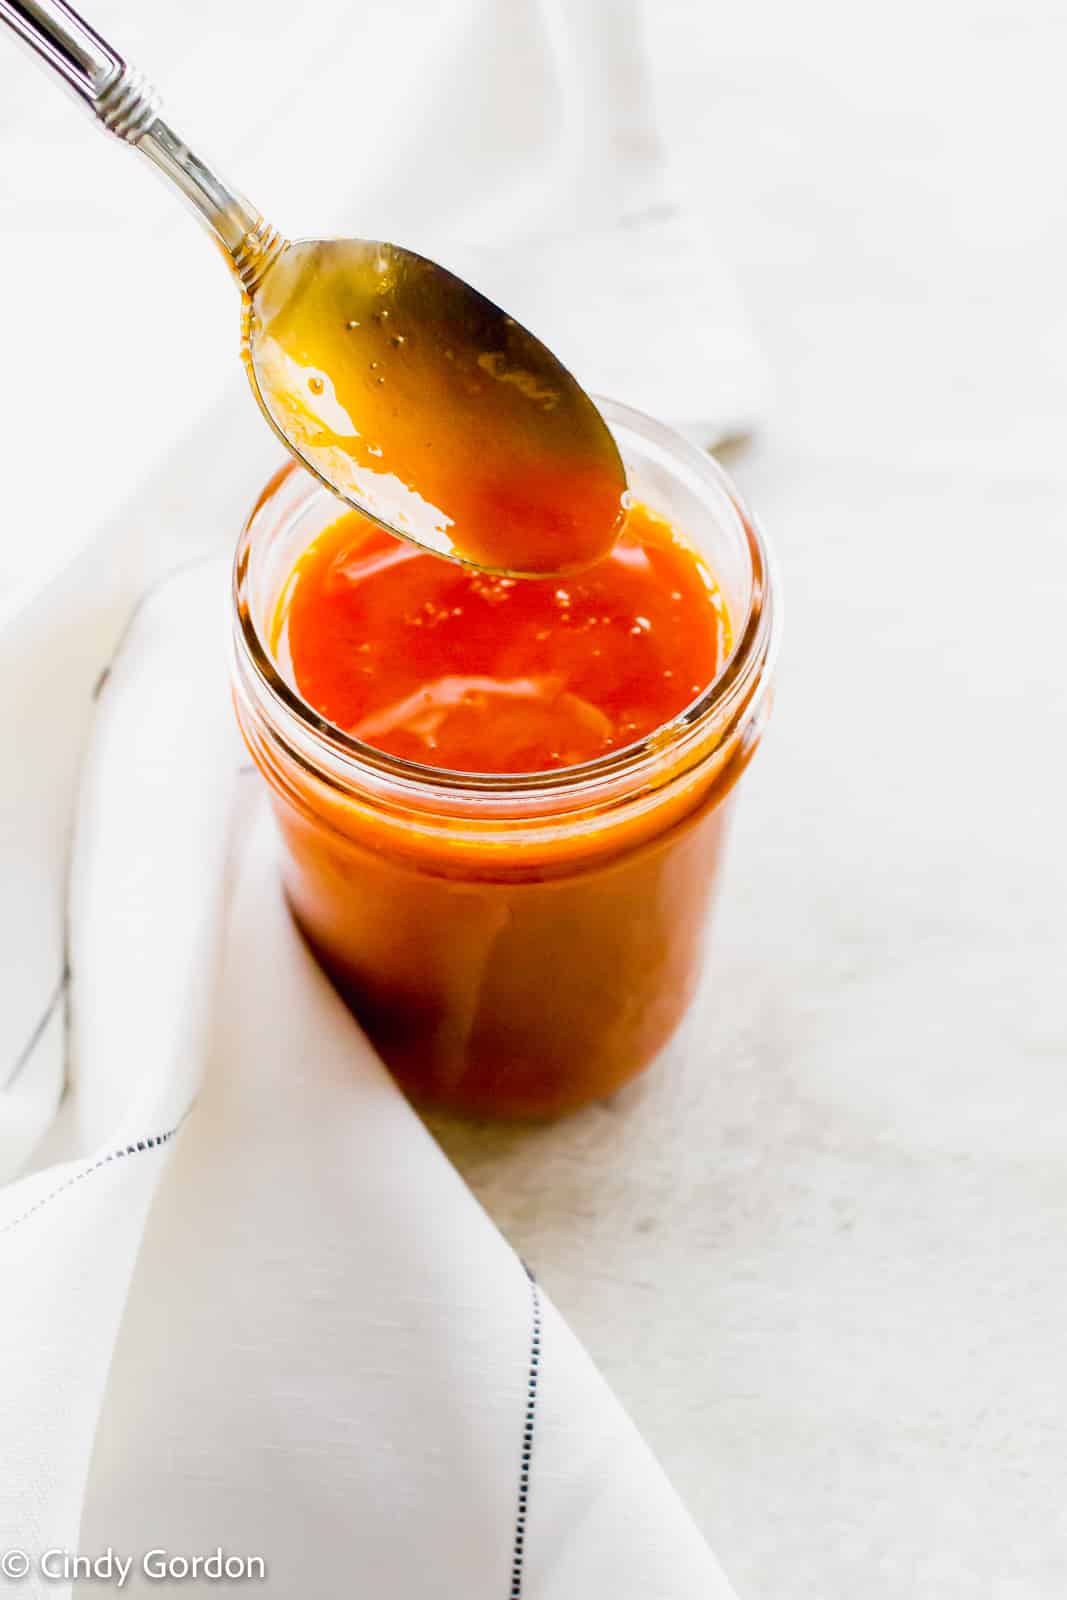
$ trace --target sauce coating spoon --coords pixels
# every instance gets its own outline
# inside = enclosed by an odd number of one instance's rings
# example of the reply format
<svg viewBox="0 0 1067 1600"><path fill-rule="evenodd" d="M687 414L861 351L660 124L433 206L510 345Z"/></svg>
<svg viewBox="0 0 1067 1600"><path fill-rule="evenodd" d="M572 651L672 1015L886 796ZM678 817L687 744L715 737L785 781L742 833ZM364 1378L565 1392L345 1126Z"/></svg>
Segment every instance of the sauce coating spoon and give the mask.
<svg viewBox="0 0 1067 1600"><path fill-rule="evenodd" d="M222 248L242 289L242 355L253 392L270 426L290 451L339 497L392 532L449 558L515 576L543 576L587 566L609 550L622 522L625 471L614 439L589 396L547 348L491 301L442 267L397 245L364 240L288 241L205 164L165 121L152 86L64 0L0 0L0 19L28 44L110 132L146 156L180 191Z"/></svg>

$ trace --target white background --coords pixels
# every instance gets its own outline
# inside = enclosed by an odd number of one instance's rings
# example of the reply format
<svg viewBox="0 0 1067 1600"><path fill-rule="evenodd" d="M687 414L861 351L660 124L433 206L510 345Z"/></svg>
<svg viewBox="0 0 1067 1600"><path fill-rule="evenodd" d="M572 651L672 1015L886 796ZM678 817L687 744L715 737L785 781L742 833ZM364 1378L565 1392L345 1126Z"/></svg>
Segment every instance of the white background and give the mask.
<svg viewBox="0 0 1067 1600"><path fill-rule="evenodd" d="M440 1135L508 1234L529 1258L641 1426L747 1600L1058 1600L1067 1589L1063 1367L1067 1112L1064 615L1067 604L1064 76L1067 13L1048 1L866 5L654 0L651 35L663 121L696 200L713 217L778 380L778 404L754 447L732 465L778 548L790 608L779 703L764 753L746 782L706 985L691 1026L662 1069L614 1103L558 1127L520 1135L439 1125ZM32 70L5 52L0 115L5 374L0 406L6 485L0 536L1 607L87 525L123 501L168 429L179 433L228 378L237 350L237 309L211 251L124 153L108 148ZM330 232L333 175L369 158L411 110L368 86L388 80L388 55L429 49L447 6L356 7L314 32L283 5L109 3L92 13L153 74L248 191L292 231ZM298 171L271 164L271 104L303 85L358 27L366 56L352 68L353 143ZM233 62L244 61L248 90L233 92Z"/></svg>

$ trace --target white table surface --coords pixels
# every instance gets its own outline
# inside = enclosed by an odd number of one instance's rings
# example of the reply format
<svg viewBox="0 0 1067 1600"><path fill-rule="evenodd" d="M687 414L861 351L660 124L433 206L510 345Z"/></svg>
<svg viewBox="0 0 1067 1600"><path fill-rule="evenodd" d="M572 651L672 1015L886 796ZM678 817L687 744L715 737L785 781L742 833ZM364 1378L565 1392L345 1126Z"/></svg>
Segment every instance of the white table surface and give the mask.
<svg viewBox="0 0 1067 1600"><path fill-rule="evenodd" d="M685 1034L653 1074L614 1101L554 1127L516 1133L437 1122L438 1134L496 1219L531 1262L655 1447L745 1600L1052 1600L1067 1592L1063 1349L1067 1131L1065 613L1067 602L1067 319L1064 308L1063 70L1067 17L1051 0L904 3L877 12L835 0L709 8L702 0L656 0L654 41L664 116L694 193L715 216L780 384L777 409L756 445L732 465L778 548L789 612L779 700L764 752L746 779L703 992ZM57 100L52 145L24 139L0 191L0 226L39 255L8 350L36 400L53 393L35 355L32 315L54 314L60 281L41 253L95 227L98 286L119 353L153 334L139 257L98 265L107 216L86 191L62 216L29 205L21 161L50 183L76 139ZM21 426L10 383L3 419L9 476L55 464L48 492L55 541L82 504L104 512L128 469L114 428L121 369L99 361L101 330L74 319L81 364L64 391L76 424L61 437ZM181 384L165 426L224 379L226 296L183 343ZM11 490L0 536L0 570L10 595L39 558L40 498ZM188 501L232 515L212 476L210 419L200 430L205 465ZM215 70L207 45L182 57L184 94ZM247 9L213 0L214 26L245 40ZM218 272L190 231L182 271ZM0 131L10 149L20 100L0 101ZM278 46L265 34L248 45L262 66ZM83 174L111 156L89 144ZM257 13L283 28L282 6Z"/></svg>

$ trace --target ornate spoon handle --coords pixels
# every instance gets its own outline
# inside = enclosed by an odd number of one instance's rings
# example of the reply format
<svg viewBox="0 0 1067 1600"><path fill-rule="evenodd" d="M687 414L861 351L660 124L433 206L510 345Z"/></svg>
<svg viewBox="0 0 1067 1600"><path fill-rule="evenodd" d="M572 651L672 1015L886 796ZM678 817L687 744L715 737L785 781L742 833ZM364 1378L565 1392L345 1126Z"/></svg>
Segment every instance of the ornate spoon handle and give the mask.
<svg viewBox="0 0 1067 1600"><path fill-rule="evenodd" d="M179 190L223 248L247 293L251 294L286 243L254 207L222 181L173 130L161 115L160 99L148 81L63 0L0 0L0 17L89 109L106 129L145 155Z"/></svg>

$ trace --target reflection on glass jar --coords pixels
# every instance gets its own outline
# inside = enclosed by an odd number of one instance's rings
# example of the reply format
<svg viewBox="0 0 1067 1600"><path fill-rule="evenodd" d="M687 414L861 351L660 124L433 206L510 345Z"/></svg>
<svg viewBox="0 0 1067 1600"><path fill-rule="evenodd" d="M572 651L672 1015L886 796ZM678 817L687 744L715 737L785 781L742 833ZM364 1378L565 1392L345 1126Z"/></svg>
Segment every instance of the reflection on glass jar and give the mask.
<svg viewBox="0 0 1067 1600"><path fill-rule="evenodd" d="M769 710L776 603L765 543L723 473L712 460L660 425L606 401L601 405L621 447L634 497L671 522L711 568L730 614L733 649L714 683L680 715L643 741L579 766L536 774L471 776L403 761L343 733L303 702L269 644L280 595L300 554L339 514L338 502L296 466L287 466L267 486L242 533L235 570L235 701L242 732L269 787L283 837L285 885L294 914L321 961L405 1090L417 1101L498 1116L550 1116L610 1093L652 1061L684 1015L701 970L703 934L736 783L757 745Z"/></svg>

